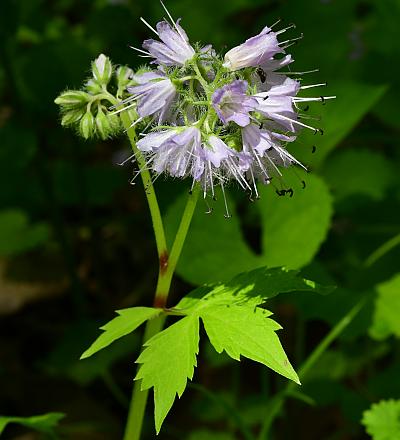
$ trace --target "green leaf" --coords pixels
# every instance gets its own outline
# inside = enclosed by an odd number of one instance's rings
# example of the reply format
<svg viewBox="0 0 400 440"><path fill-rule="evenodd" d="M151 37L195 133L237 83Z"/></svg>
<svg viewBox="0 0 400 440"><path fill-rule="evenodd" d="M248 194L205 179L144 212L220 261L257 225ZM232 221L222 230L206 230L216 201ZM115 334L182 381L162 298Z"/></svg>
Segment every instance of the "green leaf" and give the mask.
<svg viewBox="0 0 400 440"><path fill-rule="evenodd" d="M0 416L0 434L4 433L4 430L9 423L16 423L27 427L37 431L49 434L54 434L54 429L58 424L61 419L65 417L65 414L53 412L41 415L34 416L28 417L14 417Z"/></svg>
<svg viewBox="0 0 400 440"><path fill-rule="evenodd" d="M196 284L228 280L238 273L265 265L274 266L285 266L292 269L299 268L309 263L326 237L330 224L332 212L332 201L328 190L323 181L314 175L307 175L300 178L293 174L288 173L284 177L285 186L291 186L294 190L294 196L279 197L271 187L260 187L261 198L256 204L261 214L261 222L263 251L261 255L257 255L252 251L244 240L241 230L238 217L235 213L233 203L228 197L228 204L234 215L229 220L223 217L224 210L222 196L213 204L214 210L212 215L204 215L205 206L199 203L177 269L178 274L191 283ZM172 237L177 227L178 213L182 212L186 194L171 206L166 216L167 234ZM301 181L304 177L307 187L303 190Z"/></svg>
<svg viewBox="0 0 400 440"><path fill-rule="evenodd" d="M325 293L331 292L332 288L320 286L312 281L298 277L297 272L278 268L268 269L264 267L238 275L227 283L211 286L204 286L196 289L180 301L174 309L189 316L198 316L202 319L211 343L219 354L225 351L231 357L236 360L243 356L261 363L288 378L298 382L298 377L290 364L275 332L281 328L276 322L269 318L271 312L256 307L279 293L295 291L307 291Z"/></svg>
<svg viewBox="0 0 400 440"><path fill-rule="evenodd" d="M49 238L50 232L47 224L41 222L30 226L27 216L23 211L17 210L5 210L0 212L0 256L8 256L18 254L32 249L46 242Z"/></svg>
<svg viewBox="0 0 400 440"><path fill-rule="evenodd" d="M204 430L197 430L199 431L194 431L190 433L188 440L233 440L235 439L231 434L223 432L219 432Z"/></svg>
<svg viewBox="0 0 400 440"><path fill-rule="evenodd" d="M362 423L365 427L368 434L372 436L373 440L400 440L400 400L383 400L372 405L371 408L363 413Z"/></svg>
<svg viewBox="0 0 400 440"><path fill-rule="evenodd" d="M232 359L240 360L240 355L260 363L264 364L278 373L298 383L300 383L297 375L290 363L281 345L278 337L275 332L282 327L269 317L272 313L264 309L239 306L232 306L222 305L206 308L200 312L208 336L212 344L218 353L225 351Z"/></svg>
<svg viewBox="0 0 400 440"><path fill-rule="evenodd" d="M400 314L400 274L398 274L391 279L378 285L376 289L378 294L376 299L372 325L370 329L370 335L376 339L384 339L392 334L399 338L400 338L400 322L399 318Z"/></svg>
<svg viewBox="0 0 400 440"><path fill-rule="evenodd" d="M304 130L300 136L297 144L296 157L306 163L315 166L320 165L328 155L351 131L354 127L371 108L376 104L386 91L387 86L379 86L357 82L347 82L333 83L329 85L329 93L337 96L336 100L331 100L323 107L314 108L315 113L322 118L322 123L320 124L324 131L324 136L315 135L310 131ZM317 146L317 154L311 154L313 144ZM310 147L306 150L299 145L306 145Z"/></svg>
<svg viewBox="0 0 400 440"><path fill-rule="evenodd" d="M231 280L222 284L217 284L213 286L204 286L196 289L187 295L179 302L175 308L186 314L193 312L195 309L198 314L200 309L217 305L225 305L232 304L253 307L261 304L280 293L287 293L297 291L306 291L324 294L330 293L334 287L322 286L313 281L302 278L298 276L298 271L288 270L281 268L271 268L262 267L251 271L242 273L238 275Z"/></svg>
<svg viewBox="0 0 400 440"><path fill-rule="evenodd" d="M177 271L185 280L198 285L209 282L228 280L238 273L261 265L257 257L245 242L240 229L239 218L234 214L229 220L224 217L224 207L222 194L213 205L214 211L211 216L204 214L207 208L205 204L200 201L197 206L183 250L178 264ZM167 237L172 240L179 224L180 214L183 210L187 197L186 192L170 206L165 219ZM235 207L229 197L227 202L232 211Z"/></svg>
<svg viewBox="0 0 400 440"><path fill-rule="evenodd" d="M279 197L268 187L260 188L261 199L258 204L262 217L262 226L263 264L270 266L284 266L291 269L296 269L302 267L310 262L325 239L330 225L332 213L332 199L324 182L315 175L302 176L306 183L306 188L302 190L298 176L293 174L284 176L285 186L293 188L294 192L293 197Z"/></svg>
<svg viewBox="0 0 400 440"><path fill-rule="evenodd" d="M156 335L145 343L145 349L136 361L141 364L135 380L142 379L141 388L143 390L154 387L155 417L156 430L158 434L162 424L173 404L176 394L181 397L185 389L187 382L187 378L192 379L196 362L196 356L198 352L199 338L199 321L197 316L190 316L182 319Z"/></svg>
<svg viewBox="0 0 400 440"><path fill-rule="evenodd" d="M82 355L80 359L84 359L103 349L118 339L129 334L146 321L159 315L162 310L160 309L144 307L135 307L133 308L123 309L116 312L120 315L113 319L100 328L104 331Z"/></svg>
<svg viewBox="0 0 400 440"><path fill-rule="evenodd" d="M380 153L363 149L346 149L332 155L329 161L326 162L323 171L327 181L330 185L333 193L338 200L350 195L365 195L370 197L375 200L379 200L383 198L386 191L394 181L395 177L395 173L392 163ZM357 166L357 172L354 172L355 163Z"/></svg>

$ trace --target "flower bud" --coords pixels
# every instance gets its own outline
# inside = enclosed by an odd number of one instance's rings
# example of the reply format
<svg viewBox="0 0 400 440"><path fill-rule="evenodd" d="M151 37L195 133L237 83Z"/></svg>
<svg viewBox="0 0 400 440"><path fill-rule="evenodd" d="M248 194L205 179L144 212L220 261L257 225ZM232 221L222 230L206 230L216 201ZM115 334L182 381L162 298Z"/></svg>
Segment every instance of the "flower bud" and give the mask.
<svg viewBox="0 0 400 440"><path fill-rule="evenodd" d="M83 106L87 104L91 98L89 94L83 91L71 90L64 92L57 97L54 102L58 105L69 108L78 108Z"/></svg>
<svg viewBox="0 0 400 440"><path fill-rule="evenodd" d="M86 108L81 108L83 109L71 110L69 111L64 114L61 120L61 125L64 126L68 126L78 122L83 116L85 114Z"/></svg>
<svg viewBox="0 0 400 440"><path fill-rule="evenodd" d="M116 134L117 133L121 130L122 126L121 125L121 121L118 115L114 114L108 114L107 117L109 121L111 128L112 134Z"/></svg>
<svg viewBox="0 0 400 440"><path fill-rule="evenodd" d="M94 131L94 118L91 112L90 111L85 113L85 114L80 121L80 123L79 127L81 135L86 139L88 139L93 135Z"/></svg>
<svg viewBox="0 0 400 440"><path fill-rule="evenodd" d="M117 69L117 70L116 74L118 83L118 88L122 90L126 89L126 88L132 81L133 76L134 74L133 70L126 66L122 66Z"/></svg>
<svg viewBox="0 0 400 440"><path fill-rule="evenodd" d="M99 108L95 121L97 129L97 132L100 138L104 140L108 138L111 133L111 127L110 122L108 118L104 112L100 109Z"/></svg>
<svg viewBox="0 0 400 440"><path fill-rule="evenodd" d="M107 85L111 78L112 74L112 65L110 59L103 54L100 54L96 60L92 62L92 70L93 76L96 81L102 85Z"/></svg>
<svg viewBox="0 0 400 440"><path fill-rule="evenodd" d="M93 79L90 79L86 82L85 87L86 89L90 94L95 95L102 93L102 88L100 83Z"/></svg>

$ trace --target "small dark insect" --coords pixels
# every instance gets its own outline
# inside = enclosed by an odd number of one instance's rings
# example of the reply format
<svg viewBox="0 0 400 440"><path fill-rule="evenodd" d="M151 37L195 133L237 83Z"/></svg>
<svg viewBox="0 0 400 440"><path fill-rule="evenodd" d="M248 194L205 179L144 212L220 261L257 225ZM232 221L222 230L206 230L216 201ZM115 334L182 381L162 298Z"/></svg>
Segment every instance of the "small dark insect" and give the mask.
<svg viewBox="0 0 400 440"><path fill-rule="evenodd" d="M312 149L312 153L315 153L317 148L315 147L317 146L313 146Z"/></svg>
<svg viewBox="0 0 400 440"><path fill-rule="evenodd" d="M262 99L265 100L269 98L269 96L267 95Z"/></svg>
<svg viewBox="0 0 400 440"><path fill-rule="evenodd" d="M256 71L262 83L265 83L266 79L266 75L263 69L259 68L258 67Z"/></svg>
<svg viewBox="0 0 400 440"><path fill-rule="evenodd" d="M302 188L305 189L306 188L306 184L304 180L300 181L302 182Z"/></svg>

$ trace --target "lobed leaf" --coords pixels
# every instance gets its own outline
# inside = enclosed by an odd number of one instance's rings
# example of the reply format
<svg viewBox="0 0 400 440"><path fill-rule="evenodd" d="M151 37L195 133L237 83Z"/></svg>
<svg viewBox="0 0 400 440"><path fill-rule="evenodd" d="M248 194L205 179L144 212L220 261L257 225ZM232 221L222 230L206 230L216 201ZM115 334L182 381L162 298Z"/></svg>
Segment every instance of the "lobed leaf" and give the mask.
<svg viewBox="0 0 400 440"><path fill-rule="evenodd" d="M161 309L145 307L135 307L116 311L119 315L100 328L104 331L82 355L80 359L84 359L93 355L93 354L106 347L118 339L129 334L146 321L157 316L161 313Z"/></svg>
<svg viewBox="0 0 400 440"><path fill-rule="evenodd" d="M224 351L235 360L239 360L243 356L265 365L280 374L300 384L298 376L291 365L281 345L278 337L275 332L282 327L269 317L272 313L264 309L239 306L221 306L223 305L204 309L200 314L210 341L218 353Z"/></svg>
<svg viewBox="0 0 400 440"><path fill-rule="evenodd" d="M371 435L374 440L400 440L400 400L384 400L372 405L371 408L363 413L362 423L366 428L367 433Z"/></svg>
<svg viewBox="0 0 400 440"><path fill-rule="evenodd" d="M197 316L189 316L180 320L158 334L145 343L145 348L139 357L136 362L141 364L135 380L142 380L141 389L144 390L154 387L155 419L156 430L158 434L165 418L172 406L176 396L181 397L185 389L187 383L187 379L193 379L194 368L197 364L196 357L198 353L199 337L199 321Z"/></svg>

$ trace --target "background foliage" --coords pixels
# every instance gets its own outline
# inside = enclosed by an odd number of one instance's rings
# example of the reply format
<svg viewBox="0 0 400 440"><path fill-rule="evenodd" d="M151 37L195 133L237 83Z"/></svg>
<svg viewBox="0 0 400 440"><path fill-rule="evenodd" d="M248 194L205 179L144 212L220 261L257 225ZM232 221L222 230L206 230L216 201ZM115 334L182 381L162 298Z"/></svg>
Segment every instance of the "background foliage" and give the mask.
<svg viewBox="0 0 400 440"><path fill-rule="evenodd" d="M236 273L263 265L285 265L322 284L340 287L325 297L302 292L271 299L268 307L285 329L278 334L295 369L336 322L364 295L369 301L355 321L310 372L301 389L301 399L290 399L274 430L275 439L369 439L360 420L375 439L398 438L398 402L400 395L399 365L400 268L399 225L400 205L399 100L400 50L399 41L400 0L346 0L231 0L186 2L171 0L167 4L174 16L181 17L192 41L211 42L217 50L224 50L257 33L264 26L283 18L282 27L293 21L305 37L294 49L296 71L320 68L320 72L304 77L309 83L328 81L327 94L339 97L325 106L315 105L309 115L322 116L323 136L304 133L292 152L311 168L312 174L288 173L287 180L295 190L293 198L276 196L273 188L263 188L260 201L252 203L236 188L230 188L230 206L235 216L226 221L218 201L212 215L204 215L207 205L200 203L179 267L171 304L202 282L229 280ZM150 221L142 188L127 185L133 169L114 165L130 150L126 141L84 142L60 127L55 98L65 87L79 88L90 68L90 61L103 51L116 63L138 67L140 60L127 45L139 46L149 32L139 20L140 15L152 23L163 16L158 1L108 0L1 0L0 13L0 414L14 419L0 418L0 431L5 439L35 439L53 435L76 439L120 439L140 341L139 333L131 335L85 361L77 360L98 334L97 328L113 317L115 308L151 305L157 266ZM285 379L244 358L240 364L217 352L204 340L201 344L194 384L172 410L160 434L159 439L228 440L241 437L237 419L250 430L260 425L266 414L271 397L285 385ZM180 182L159 179L156 184L170 236L174 233L187 187ZM145 438L153 438L152 408L149 404ZM392 420L389 437L378 427L382 416ZM362 413L381 399L387 400L367 413Z"/></svg>

